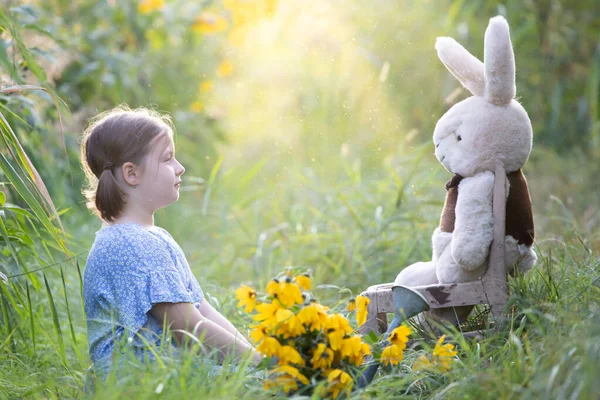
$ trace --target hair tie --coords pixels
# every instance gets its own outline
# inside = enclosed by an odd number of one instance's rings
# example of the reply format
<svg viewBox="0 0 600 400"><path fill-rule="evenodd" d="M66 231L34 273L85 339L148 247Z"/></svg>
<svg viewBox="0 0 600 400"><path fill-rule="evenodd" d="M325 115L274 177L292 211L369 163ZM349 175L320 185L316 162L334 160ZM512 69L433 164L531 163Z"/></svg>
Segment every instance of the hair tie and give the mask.
<svg viewBox="0 0 600 400"><path fill-rule="evenodd" d="M105 165L104 163L103 170L109 170L113 168L113 164L109 163L106 163Z"/></svg>

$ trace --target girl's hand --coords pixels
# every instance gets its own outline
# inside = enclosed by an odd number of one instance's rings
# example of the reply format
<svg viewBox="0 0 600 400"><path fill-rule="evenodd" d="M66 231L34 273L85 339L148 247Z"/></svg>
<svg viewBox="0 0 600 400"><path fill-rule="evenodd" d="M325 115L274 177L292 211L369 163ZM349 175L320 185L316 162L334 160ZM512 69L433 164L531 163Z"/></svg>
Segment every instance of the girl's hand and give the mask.
<svg viewBox="0 0 600 400"><path fill-rule="evenodd" d="M263 356L258 352L253 350L252 353L252 361L255 366L257 366L262 362L263 358Z"/></svg>

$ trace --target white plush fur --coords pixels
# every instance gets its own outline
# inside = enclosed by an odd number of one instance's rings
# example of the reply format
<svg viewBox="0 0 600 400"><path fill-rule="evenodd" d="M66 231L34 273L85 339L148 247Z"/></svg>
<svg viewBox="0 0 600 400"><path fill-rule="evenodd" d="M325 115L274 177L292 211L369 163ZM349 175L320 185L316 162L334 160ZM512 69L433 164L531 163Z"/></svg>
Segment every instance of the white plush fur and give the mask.
<svg viewBox="0 0 600 400"><path fill-rule="evenodd" d="M397 276L394 283L397 285L412 286L417 286L441 283L448 283L465 282L477 279L485 273L488 259L478 268L472 271L469 271L459 266L451 257L451 246L448 246L451 242L452 233L442 232L436 229L439 235L438 240L441 236L444 243L447 239L446 247L442 248L437 248L440 252L436 259L428 262L418 262L403 269ZM531 269L537 261L537 256L532 248L523 245L519 245L516 240L511 236L505 236L505 264L508 272L511 273L516 269L521 273L525 273ZM440 257L447 248L448 250L444 255L444 259L440 261ZM444 266L438 269L437 266ZM434 247L434 255L436 251Z"/></svg>
<svg viewBox="0 0 600 400"><path fill-rule="evenodd" d="M451 283L475 280L485 273L488 261L490 245L493 237L492 198L495 161L501 160L507 173L520 170L528 159L532 145L532 130L529 118L525 110L515 99L515 64L508 24L502 16L491 18L485 34L484 63L480 61L452 38L438 38L435 46L439 57L446 67L473 96L455 105L442 116L436 125L433 136L436 157L448 171L465 177L459 185L454 233L446 233L436 229L432 235L433 261L416 263L402 270L395 280L396 284L414 286L438 283ZM505 258L509 273L516 265L523 273L536 263L536 256L531 248L518 244L512 236L505 236Z"/></svg>
<svg viewBox="0 0 600 400"><path fill-rule="evenodd" d="M502 17L498 16L491 19L485 34L484 52L485 70L485 96L487 100L496 105L504 105L509 104L514 97L516 92L515 77L515 65L514 56L510 39L508 22Z"/></svg>
<svg viewBox="0 0 600 400"><path fill-rule="evenodd" d="M455 226L451 246L451 254L454 261L463 268L470 271L479 268L486 260L493 236L492 196L494 181L494 176L491 172L487 171L462 180L459 185L458 190L459 194L456 206L456 215Z"/></svg>
<svg viewBox="0 0 600 400"><path fill-rule="evenodd" d="M484 65L481 61L471 54L461 45L453 39L448 37L437 38L435 47L438 53L438 56L447 68L462 85L474 95L479 96L484 96L485 91L484 72Z"/></svg>
<svg viewBox="0 0 600 400"><path fill-rule="evenodd" d="M452 233L446 232L442 232L439 227L434 230L432 237L432 242L433 256L431 260L436 261L442 253L445 248L451 243L452 237Z"/></svg>

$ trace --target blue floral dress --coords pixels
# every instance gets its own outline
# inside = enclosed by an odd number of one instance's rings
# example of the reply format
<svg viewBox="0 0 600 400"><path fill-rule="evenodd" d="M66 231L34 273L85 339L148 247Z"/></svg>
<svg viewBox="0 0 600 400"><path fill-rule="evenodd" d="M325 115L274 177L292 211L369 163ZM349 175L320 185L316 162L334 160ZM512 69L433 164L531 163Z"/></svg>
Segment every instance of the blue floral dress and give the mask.
<svg viewBox="0 0 600 400"><path fill-rule="evenodd" d="M145 351L149 345L159 347L163 332L162 325L149 312L154 304L187 302L199 307L204 297L202 290L190 269L182 249L167 231L159 227L145 228L132 222L106 227L98 231L87 260L83 281L83 294L88 330L89 352L96 374L104 377L111 367L113 352L120 342L133 347L136 358L143 360L152 359L150 352Z"/></svg>

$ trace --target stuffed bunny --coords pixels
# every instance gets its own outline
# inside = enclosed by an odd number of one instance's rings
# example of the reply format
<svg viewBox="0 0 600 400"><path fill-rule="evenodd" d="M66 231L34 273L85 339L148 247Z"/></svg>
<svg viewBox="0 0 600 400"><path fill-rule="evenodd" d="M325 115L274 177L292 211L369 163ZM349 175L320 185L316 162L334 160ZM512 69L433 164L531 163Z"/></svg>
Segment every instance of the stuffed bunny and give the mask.
<svg viewBox="0 0 600 400"><path fill-rule="evenodd" d="M441 283L455 283L476 280L486 272L490 247L493 237L492 195L496 160L502 160L508 177L506 219L505 256L507 271L512 272L516 266L524 273L535 264L537 257L532 249L534 230L530 198L527 183L521 169L527 160L532 147L532 127L526 111L515 99L515 64L508 23L502 16L490 18L484 41L484 64L453 39L446 37L438 38L435 46L440 59L456 79L474 95L450 108L437 123L433 135L436 156L446 170L456 175L446 184L447 193L439 227L435 229L432 238L433 255L432 261L413 264L401 271L394 282L399 285L417 286ZM458 313L459 320L463 320L472 308L468 307ZM446 316L457 315L455 310L447 310Z"/></svg>

